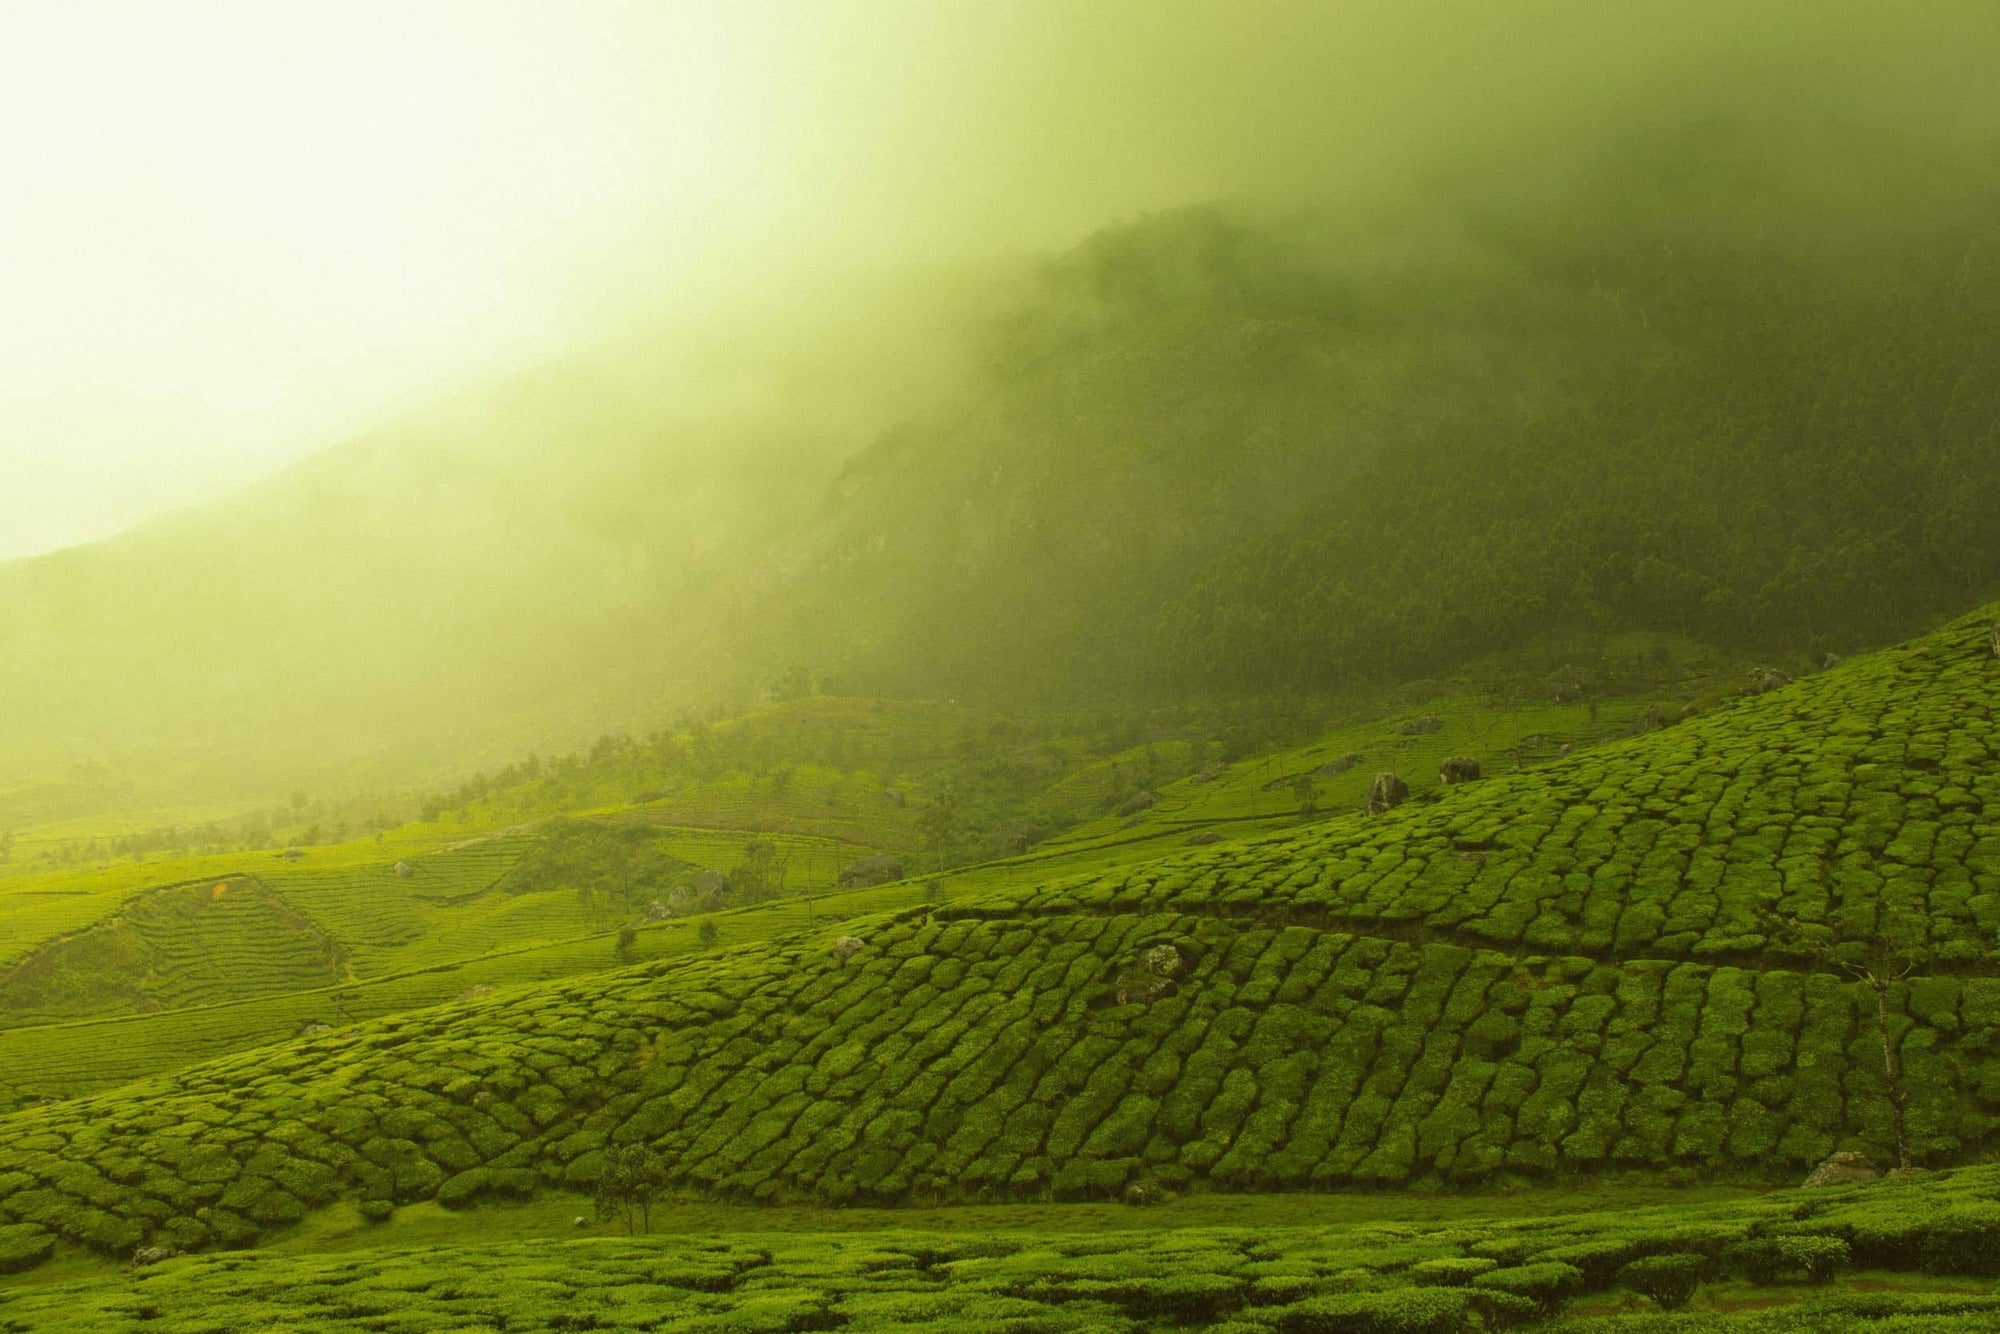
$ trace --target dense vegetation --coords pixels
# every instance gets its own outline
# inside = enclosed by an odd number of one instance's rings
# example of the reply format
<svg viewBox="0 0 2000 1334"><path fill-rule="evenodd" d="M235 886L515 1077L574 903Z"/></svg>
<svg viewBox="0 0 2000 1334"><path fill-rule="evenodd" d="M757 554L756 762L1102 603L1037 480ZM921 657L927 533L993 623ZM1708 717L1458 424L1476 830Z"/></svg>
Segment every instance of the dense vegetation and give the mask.
<svg viewBox="0 0 2000 1334"><path fill-rule="evenodd" d="M1023 719L1002 726L963 709L808 696L739 719L638 740L606 737L584 754L513 764L463 785L437 819L347 843L137 860L80 873L21 866L0 882L0 998L0 1108L94 1092L329 1024L345 1024L451 999L476 988L541 980L686 953L716 940L731 946L823 923L1142 862L1194 842L1230 841L1358 810L1377 770L1397 767L1420 794L1450 756L1471 757L1500 773L1637 730L1733 683L1738 673L1670 641L1644 637L1564 643L1482 666L1478 688L1432 686L1376 700L1299 747L1242 754L1260 736L1301 726L1296 713L1209 709L1082 720ZM1566 690L1580 672L1593 682L1587 699L1547 699L1554 666ZM217 963L140 975L138 964L212 955ZM113 947L137 933L150 944L143 955ZM897 872L922 878L871 890L866 885Z"/></svg>
<svg viewBox="0 0 2000 1334"><path fill-rule="evenodd" d="M85 1330L136 1319L155 1331L286 1328L344 1330L936 1330L1140 1331L1179 1326L1240 1334L1441 1334L1508 1327L1574 1311L1557 1329L1784 1331L1845 1328L1987 1330L2000 1314L2000 1297L1955 1277L2000 1274L2000 1214L1993 1171L1977 1168L1934 1180L1768 1197L1740 1204L1567 1213L1544 1219L1475 1218L1448 1223L1111 1230L1107 1232L879 1229L846 1235L766 1232L490 1244L409 1251L173 1259L125 1277L0 1290L0 1329ZM1654 1323L1644 1313L1680 1307L1702 1291L1729 1296L1747 1311ZM1866 1286L1840 1282L1849 1270L1864 1271Z"/></svg>
<svg viewBox="0 0 2000 1334"><path fill-rule="evenodd" d="M1258 221L1210 209L1151 219L1099 236L1051 267L1045 293L1006 327L990 399L945 428L892 435L843 475L797 587L808 607L790 627L869 680L918 689L940 680L983 692L1037 685L1057 696L1275 692L1432 671L1481 650L1580 625L1651 627L1761 651L1845 651L1905 635L1966 604L2000 580L2000 559L1981 537L1981 498L1995 487L2000 268L1991 176L1972 169L1949 196L1903 189L1879 163L1818 175L1723 123L1675 134L1617 140L1555 187L1539 181L1465 209L1449 224Z"/></svg>
<svg viewBox="0 0 2000 1334"><path fill-rule="evenodd" d="M1641 737L1364 817L1004 894L987 893L750 946L385 1019L0 1120L0 1211L22 1227L116 1254L147 1241L184 1247L245 1242L344 1197L375 1213L428 1198L454 1205L594 1183L614 1146L651 1145L675 1187L749 1199L1149 1197L1182 1189L1464 1183L1635 1167L1687 1175L1792 1176L1836 1149L1941 1166L1981 1151L1996 1123L1994 840L1986 812L1993 713L1987 612L1917 641Z"/></svg>
<svg viewBox="0 0 2000 1334"><path fill-rule="evenodd" d="M566 1328L1460 1331L1550 1320L1580 1330L1990 1329L1999 1256L2000 891L2000 675L1988 609L1898 648L1856 654L2000 586L1979 503L2000 484L2000 255L1990 163L1885 207L1882 187L1941 164L1821 166L1723 123L1613 138L1596 159L1376 219L1203 207L1096 235L975 322L978 369L950 393L806 430L788 417L690 425L629 367L552 373L329 456L228 506L0 573L0 765L60 774L0 788L0 1267L0 1328ZM450 1226L616 1199L619 1180L689 1208L1123 1210L1280 1193L1310 1211L1336 1193L1534 1201L1516 1218L1154 1229L1142 1239L1009 1228L524 1241L391 1255L411 1216ZM1609 1182L1708 1192L1674 1208L1564 1211L1565 1192ZM1837 1154L1908 1174L1854 1190L1782 1191ZM341 1218L372 1258L306 1253ZM552 477L541 444L581 432L593 442ZM618 723L587 750L510 759ZM198 616L160 590L203 587Z"/></svg>

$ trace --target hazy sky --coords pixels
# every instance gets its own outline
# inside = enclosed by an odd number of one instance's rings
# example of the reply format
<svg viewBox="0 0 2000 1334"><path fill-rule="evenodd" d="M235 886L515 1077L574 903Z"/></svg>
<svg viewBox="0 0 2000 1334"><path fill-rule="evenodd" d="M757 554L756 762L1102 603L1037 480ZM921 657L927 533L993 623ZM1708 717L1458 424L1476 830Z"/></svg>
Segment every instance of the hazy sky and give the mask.
<svg viewBox="0 0 2000 1334"><path fill-rule="evenodd" d="M804 0L801 4L535 3L0 1L0 557L59 547L227 488L433 395L643 319L675 319L747 292L767 300L810 275L1056 244L1132 213L1244 189L1331 195L1447 144L1458 152L1577 117L1610 93L1684 77L1728 82L1749 62L1776 63L1807 87L1855 87L1901 60L1982 59L1949 25L1911 23L1903 5L1760 6L1754 23L1734 4L1244 3Z"/></svg>

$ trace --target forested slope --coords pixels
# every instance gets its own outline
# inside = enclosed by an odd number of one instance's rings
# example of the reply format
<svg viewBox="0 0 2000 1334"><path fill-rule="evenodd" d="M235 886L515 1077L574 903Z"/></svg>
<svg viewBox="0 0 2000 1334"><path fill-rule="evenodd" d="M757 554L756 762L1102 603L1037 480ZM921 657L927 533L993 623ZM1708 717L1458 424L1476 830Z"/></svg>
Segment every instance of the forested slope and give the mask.
<svg viewBox="0 0 2000 1334"><path fill-rule="evenodd" d="M173 1078L0 1119L0 1215L116 1253L151 1237L182 1246L244 1240L334 1199L468 1201L596 1181L608 1146L641 1141L659 1150L677 1184L749 1199L1100 1196L1141 1190L1453 1182L1619 1169L1789 1177L1837 1149L1940 1166L1982 1154L2000 1111L2000 944L1995 944L1994 677L1988 610L1917 641L1643 737L1389 812L1003 897L974 898L757 946L446 1006L201 1066Z"/></svg>
<svg viewBox="0 0 2000 1334"><path fill-rule="evenodd" d="M159 779L170 792L412 780L722 700L741 709L795 671L849 694L1075 706L1313 693L1434 674L1562 630L1654 629L1800 663L1909 635L2000 588L2000 553L1984 538L1986 498L2000 488L2000 252L1993 157L1918 149L1874 135L1779 134L1720 120L1608 135L1587 152L1513 165L1504 180L1445 180L1405 198L1195 208L1116 225L1049 259L1033 282L983 278L902 324L861 302L827 316L815 375L786 377L726 348L697 363L648 347L619 349L438 408L235 498L91 547L0 568L0 695L21 705L0 720L0 773L59 772L80 759Z"/></svg>
<svg viewBox="0 0 2000 1334"><path fill-rule="evenodd" d="M1988 594L2000 580L2000 554L1981 537L1983 500L1999 481L2000 244L1991 167L1948 168L1923 155L1891 168L1863 135L1838 169L1721 124L1612 138L1595 158L1536 167L1509 188L1432 198L1406 212L1286 214L1203 208L1110 229L1049 266L1043 286L991 335L989 393L948 426L895 434L847 467L821 524L790 553L795 636L880 683L1081 693L1283 690L1430 672L1564 626L1649 627L1767 652L1820 653L1894 641Z"/></svg>

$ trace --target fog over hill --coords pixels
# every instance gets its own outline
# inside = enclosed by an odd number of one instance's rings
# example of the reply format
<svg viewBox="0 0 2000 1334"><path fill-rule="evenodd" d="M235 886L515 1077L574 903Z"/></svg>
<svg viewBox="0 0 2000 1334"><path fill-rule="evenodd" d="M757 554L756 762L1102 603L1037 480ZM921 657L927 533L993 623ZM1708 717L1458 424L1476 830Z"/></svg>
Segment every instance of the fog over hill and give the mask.
<svg viewBox="0 0 2000 1334"><path fill-rule="evenodd" d="M714 703L740 707L800 666L833 691L1087 701L1288 693L1429 672L1555 629L1653 627L1783 656L1885 643L1993 590L2000 571L1981 516L2000 469L1995 312L2000 306L1993 101L1943 50L1943 30L1859 56L1883 24L1827 25L1810 71L1777 57L1789 29L1746 25L1725 58L1677 26L1672 61L1580 83L1574 107L1522 117L1511 134L1418 135L1442 110L1400 112L1407 161L1329 153L1331 176L1316 179L1289 148L1212 199L1116 219L1070 247L761 292L748 313L609 335L593 350L416 414L227 499L157 519L110 541L0 566L0 776L48 775L87 761L189 792L263 793L299 780L346 786L402 782ZM1538 61L1588 65L1560 42Z"/></svg>

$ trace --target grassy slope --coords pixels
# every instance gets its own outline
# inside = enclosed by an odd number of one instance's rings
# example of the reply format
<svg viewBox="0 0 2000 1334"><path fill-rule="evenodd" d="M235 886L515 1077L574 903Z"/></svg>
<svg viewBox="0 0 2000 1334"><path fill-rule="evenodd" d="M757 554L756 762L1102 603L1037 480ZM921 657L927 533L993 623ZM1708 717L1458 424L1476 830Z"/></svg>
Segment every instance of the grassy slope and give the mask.
<svg viewBox="0 0 2000 1334"><path fill-rule="evenodd" d="M1848 938L1918 928L1919 970L1889 990L1890 1027L1907 1073L1912 1147L1932 1163L1979 1153L1992 1122L1993 943L1984 917L1993 660L1978 618L1709 717L1399 810L1001 896L978 896L736 949L440 1007L229 1059L98 1098L19 1113L0 1122L0 1212L114 1253L150 1236L185 1243L247 1239L335 1199L464 1199L593 1181L606 1143L643 1139L661 1148L680 1187L748 1200L1105 1197L1134 1184L1247 1188L1465 1182L1622 1168L1787 1177L1836 1147L1887 1153L1892 1109L1866 989L1800 951L1799 921ZM1169 988L1152 985L1141 961L1157 944L1173 944L1184 966ZM828 948L846 930L865 942L845 963Z"/></svg>

